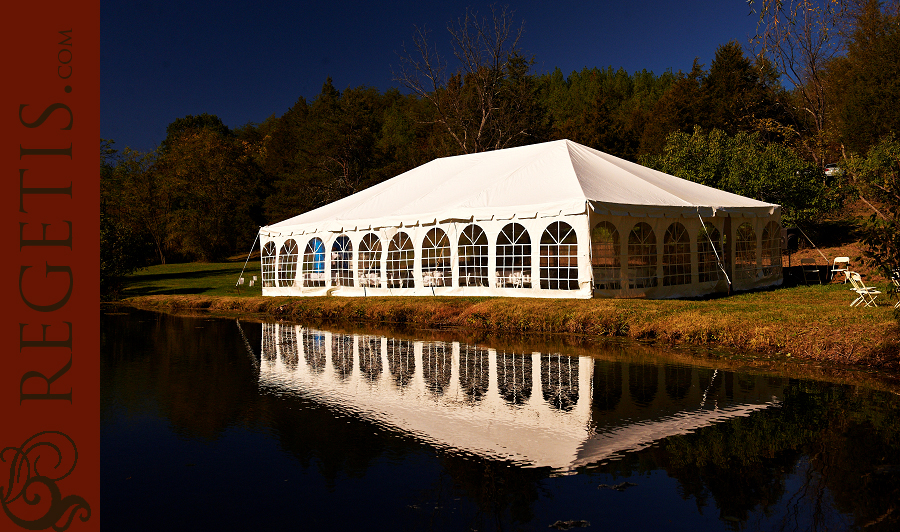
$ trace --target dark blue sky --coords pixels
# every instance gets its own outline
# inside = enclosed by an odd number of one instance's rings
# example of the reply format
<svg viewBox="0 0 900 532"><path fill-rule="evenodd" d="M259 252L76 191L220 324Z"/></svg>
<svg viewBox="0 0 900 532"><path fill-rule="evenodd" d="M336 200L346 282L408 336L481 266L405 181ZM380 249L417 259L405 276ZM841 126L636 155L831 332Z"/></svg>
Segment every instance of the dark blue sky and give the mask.
<svg viewBox="0 0 900 532"><path fill-rule="evenodd" d="M338 89L370 85L382 91L399 85L392 81L391 69L398 67L397 53L412 40L415 25L429 27L433 40L448 46L447 24L464 15L467 6L482 15L489 15L489 2L444 2L396 0L389 2L272 2L185 0L178 2L138 1L101 3L101 136L116 141L116 147L151 151L164 138L166 126L176 118L205 112L218 115L230 128L261 121L272 115L280 116L302 96L312 101L329 75ZM694 0L687 2L664 0L530 1L509 2L508 6L526 29L520 47L536 60L537 74L559 68L566 75L586 67L623 68L630 73L644 69L660 74L667 69L689 71L695 57L708 68L717 47L734 39L746 46L757 25L745 0Z"/></svg>

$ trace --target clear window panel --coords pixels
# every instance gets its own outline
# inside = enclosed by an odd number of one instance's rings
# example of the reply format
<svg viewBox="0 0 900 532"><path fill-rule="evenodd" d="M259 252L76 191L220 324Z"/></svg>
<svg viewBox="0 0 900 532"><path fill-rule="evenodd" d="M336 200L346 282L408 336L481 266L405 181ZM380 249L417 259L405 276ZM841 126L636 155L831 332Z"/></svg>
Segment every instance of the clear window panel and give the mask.
<svg viewBox="0 0 900 532"><path fill-rule="evenodd" d="M757 272L757 248L756 235L752 225L748 221L738 226L735 237L735 278L744 280L755 279Z"/></svg>
<svg viewBox="0 0 900 532"><path fill-rule="evenodd" d="M719 262L722 257L722 248L721 235L718 229L710 223L706 223L705 227L701 227L697 237L698 271L699 282L703 283L706 282L718 281L720 271Z"/></svg>
<svg viewBox="0 0 900 532"><path fill-rule="evenodd" d="M782 270L781 253L781 231L780 224L775 221L770 221L764 229L762 237L762 263L764 276L780 275Z"/></svg>
<svg viewBox="0 0 900 532"><path fill-rule="evenodd" d="M612 290L617 290L621 288L621 276L620 239L618 231L612 223L604 221L597 224L593 229L591 235L591 258L595 289Z"/></svg>
<svg viewBox="0 0 900 532"><path fill-rule="evenodd" d="M303 283L303 287L323 287L326 285L325 270L325 250L324 245L321 239L316 237L311 239L307 244L304 252L302 265Z"/></svg>
<svg viewBox="0 0 900 532"><path fill-rule="evenodd" d="M673 286L691 284L692 271L691 260L690 238L684 225L677 221L669 226L664 236L663 247L663 286Z"/></svg>
<svg viewBox="0 0 900 532"><path fill-rule="evenodd" d="M332 247L330 259L331 261L331 274L333 286L353 287L353 279L353 248L352 243L349 237L345 235L341 235L335 241Z"/></svg>
<svg viewBox="0 0 900 532"><path fill-rule="evenodd" d="M283 245L279 253L278 260L278 287L287 287L294 286L295 282L298 256L298 250L296 242L292 239L287 239Z"/></svg>
<svg viewBox="0 0 900 532"><path fill-rule="evenodd" d="M496 257L495 286L499 288L532 288L531 271L531 245L529 233L520 223L510 223L505 226L497 238Z"/></svg>
<svg viewBox="0 0 900 532"><path fill-rule="evenodd" d="M374 233L368 233L363 238L360 243L358 255L358 271L360 287L381 287L381 258L382 248L380 238Z"/></svg>
<svg viewBox="0 0 900 532"><path fill-rule="evenodd" d="M628 275L630 288L646 288L658 286L657 263L657 246L655 234L649 224L641 222L636 224L629 235L628 246Z"/></svg>
<svg viewBox="0 0 900 532"><path fill-rule="evenodd" d="M574 230L568 223L556 221L551 223L542 235L540 245L540 288L545 289L573 290L578 289L577 238Z"/></svg>
<svg viewBox="0 0 900 532"><path fill-rule="evenodd" d="M398 232L391 240L388 246L388 251L386 263L387 275L387 284L389 288L412 288L415 286L413 274L414 270L414 250L413 243L406 232Z"/></svg>
<svg viewBox="0 0 900 532"><path fill-rule="evenodd" d="M263 287L274 287L276 282L275 262L276 260L276 247L273 241L268 241L263 247L261 255L261 262Z"/></svg>
<svg viewBox="0 0 900 532"><path fill-rule="evenodd" d="M488 240L483 230L477 224L471 224L465 228L460 236L458 248L459 274L459 286L489 286L488 279Z"/></svg>
<svg viewBox="0 0 900 532"><path fill-rule="evenodd" d="M424 237L422 245L422 264L423 286L428 287L434 287L451 286L451 251L449 238L444 231L438 228L432 228Z"/></svg>

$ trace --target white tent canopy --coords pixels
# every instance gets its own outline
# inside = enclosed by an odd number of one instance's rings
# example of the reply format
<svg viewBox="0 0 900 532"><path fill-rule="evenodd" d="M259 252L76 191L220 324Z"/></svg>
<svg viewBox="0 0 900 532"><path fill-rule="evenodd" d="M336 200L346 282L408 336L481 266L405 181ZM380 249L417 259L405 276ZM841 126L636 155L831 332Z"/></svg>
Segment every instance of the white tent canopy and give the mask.
<svg viewBox="0 0 900 532"><path fill-rule="evenodd" d="M705 289L647 290L666 283L626 281L639 260L628 257L636 221L645 220L637 238L646 245L650 234L659 260L643 257L665 277L663 249L671 229L668 224L648 219L683 219L682 232L690 233L692 252L696 255L701 217L731 243L742 236L734 234L739 224L723 223L727 218L750 224L756 242L753 247L758 269L765 269L759 249L772 255L772 229L763 220L780 222L780 207L684 180L566 140L561 140L521 147L438 159L336 202L260 229L261 242L273 244L263 255L264 295L308 294L369 295L387 287L391 294L435 293L437 288L448 294L525 295L541 297L589 297L597 293L596 275L591 232L602 219L624 237L615 236L616 260L606 268L620 268L622 280L612 292L599 295L673 297L708 292L720 279ZM520 285L498 292L494 278L507 274L497 259L497 239L512 220L523 228L534 259L530 261L534 282L529 290ZM389 264L383 264L377 283L362 291L357 257L346 246L358 251L363 235L374 232L378 237L380 255L388 255L392 244L399 253L403 244L392 241L400 232L406 239L409 252L398 256L408 280L398 285L393 283ZM447 254L454 281L444 278L439 286L429 282L421 264L424 237L431 228L439 227L450 240ZM478 230L491 242L479 266L493 271L480 276L493 282L459 280L461 263L472 263L470 250L462 250L460 236L465 224L478 224ZM273 250L286 246L284 253L310 254L314 262L331 249L332 264L301 269L304 274L316 274L315 283L307 283L310 277L297 276L295 258L293 283L282 283L280 261ZM560 262L553 258L560 249L542 251L542 233L553 219L562 222L553 231L573 230L568 245L577 240L577 252L568 251L570 258ZM542 269L553 263L577 272L578 284L568 283L562 293L553 282L544 283L545 292L538 293ZM353 263L350 281L337 282L329 266L334 266L335 239L343 235L341 257ZM759 280L780 282L780 252L776 276L771 267L744 287L760 286ZM699 265L694 258L686 267L695 278ZM266 285L266 256L274 273ZM759 242L760 233L768 230L768 239ZM553 233L559 246L565 235ZM711 282L696 279L680 285ZM722 261L731 257L724 248Z"/></svg>
<svg viewBox="0 0 900 532"><path fill-rule="evenodd" d="M362 227L414 226L420 224L477 219L505 219L566 214L584 214L587 202L597 211L634 216L672 215L713 216L718 211L756 216L770 216L779 210L779 206L755 200L675 177L610 155L567 140L560 140L534 145L437 159L344 199L264 228L274 232L294 232L339 231Z"/></svg>

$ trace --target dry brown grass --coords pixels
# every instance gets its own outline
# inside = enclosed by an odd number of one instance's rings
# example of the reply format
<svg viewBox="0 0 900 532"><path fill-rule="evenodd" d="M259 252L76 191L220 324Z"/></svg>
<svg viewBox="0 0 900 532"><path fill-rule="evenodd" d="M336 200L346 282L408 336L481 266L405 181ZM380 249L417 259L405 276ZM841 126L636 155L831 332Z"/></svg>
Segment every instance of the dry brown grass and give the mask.
<svg viewBox="0 0 900 532"><path fill-rule="evenodd" d="M844 285L834 284L749 293L708 300L631 300L613 299L563 300L522 298L388 297L351 298L331 297L216 297L197 295L135 297L125 302L138 307L172 311L199 309L225 314L254 315L299 322L312 321L336 324L377 324L410 326L422 329L450 328L495 333L557 334L566 333L588 338L622 337L665 344L723 348L740 353L751 353L769 357L797 358L895 370L900 370L900 332L890 305L882 305L877 308L849 308L853 295Z"/></svg>

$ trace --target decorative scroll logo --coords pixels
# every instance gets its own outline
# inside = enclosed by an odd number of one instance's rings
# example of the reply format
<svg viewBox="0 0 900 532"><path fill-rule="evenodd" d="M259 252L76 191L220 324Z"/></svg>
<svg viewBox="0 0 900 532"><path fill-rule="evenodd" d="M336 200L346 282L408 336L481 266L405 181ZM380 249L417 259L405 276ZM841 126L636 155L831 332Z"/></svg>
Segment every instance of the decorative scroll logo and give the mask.
<svg viewBox="0 0 900 532"><path fill-rule="evenodd" d="M6 486L0 485L0 502L6 515L21 528L29 530L42 530L52 528L58 532L68 529L76 515L84 523L92 516L90 506L84 498L76 495L62 496L57 482L68 476L75 468L78 456L74 441L64 433L56 431L45 431L32 436L19 447L7 447L0 451L0 463L9 464L9 480Z"/></svg>

